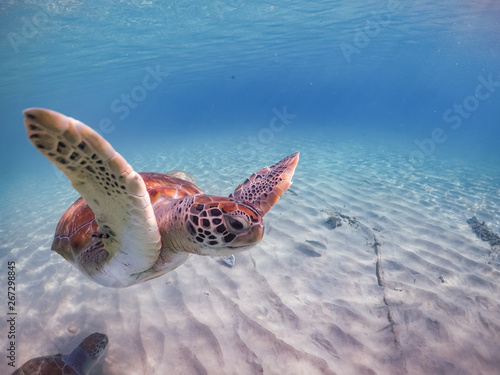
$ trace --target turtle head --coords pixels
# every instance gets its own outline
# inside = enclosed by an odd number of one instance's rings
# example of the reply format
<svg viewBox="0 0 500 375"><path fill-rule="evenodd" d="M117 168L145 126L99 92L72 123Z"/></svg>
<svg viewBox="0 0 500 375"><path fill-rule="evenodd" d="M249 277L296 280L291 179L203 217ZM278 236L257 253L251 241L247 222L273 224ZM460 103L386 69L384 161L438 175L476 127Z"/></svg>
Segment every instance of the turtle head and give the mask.
<svg viewBox="0 0 500 375"><path fill-rule="evenodd" d="M263 217L273 206L291 185L291 180L298 162L299 156L297 152L270 166L263 168L249 177L243 184L239 185L229 197L218 197L200 194L181 198L169 207L174 216L174 222L177 228L181 227L182 235L178 236L165 235L165 239L170 242L170 247L184 250L203 255L217 256L228 255L246 250L256 244L262 239L264 232ZM185 238L186 231L190 246L180 242L178 238ZM169 228L168 223L164 227Z"/></svg>
<svg viewBox="0 0 500 375"><path fill-rule="evenodd" d="M96 332L86 337L76 348L75 348L71 354L62 356L65 363L76 369L82 373L88 373L91 369L98 361L104 353L108 343L108 336L102 333Z"/></svg>
<svg viewBox="0 0 500 375"><path fill-rule="evenodd" d="M235 200L231 198L210 196L206 195L197 195L194 198L185 217L185 225L190 238L191 243L196 244L197 252L202 255L216 256L234 254L248 249L256 244L262 239L264 232L262 217L257 210L250 205Z"/></svg>

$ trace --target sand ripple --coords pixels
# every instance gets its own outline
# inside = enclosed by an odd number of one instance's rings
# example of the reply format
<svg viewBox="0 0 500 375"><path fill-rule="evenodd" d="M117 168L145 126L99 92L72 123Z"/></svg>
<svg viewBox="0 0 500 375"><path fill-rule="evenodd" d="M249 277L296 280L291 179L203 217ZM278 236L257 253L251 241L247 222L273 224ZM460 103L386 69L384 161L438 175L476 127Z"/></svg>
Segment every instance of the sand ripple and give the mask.
<svg viewBox="0 0 500 375"><path fill-rule="evenodd" d="M18 364L36 356L68 351L92 331L107 332L110 342L107 355L94 370L94 374L471 374L497 374L500 367L500 268L495 253L472 233L465 220L474 215L499 231L499 176L463 165L456 161L431 160L423 169L412 170L400 153L379 147L314 142L300 138L273 145L273 151L258 153L250 160L240 145L222 150L206 144L185 153L151 156L151 148L133 154L129 160L137 169L163 171L182 168L195 176L200 187L210 193L227 195L253 171L299 149L302 157L291 190L266 217L266 236L260 245L249 252L236 255L236 266L228 269L215 259L194 257L174 272L147 283L120 290L101 288L78 273L70 264L48 250L57 220L76 196L67 185L48 180L35 187L26 183L6 188L0 202L7 216L2 216L2 270L11 259L18 263ZM325 222L333 211L357 218L358 225L343 224L334 230ZM6 337L6 323L2 323L0 337ZM5 352L5 340L0 341L0 349Z"/></svg>

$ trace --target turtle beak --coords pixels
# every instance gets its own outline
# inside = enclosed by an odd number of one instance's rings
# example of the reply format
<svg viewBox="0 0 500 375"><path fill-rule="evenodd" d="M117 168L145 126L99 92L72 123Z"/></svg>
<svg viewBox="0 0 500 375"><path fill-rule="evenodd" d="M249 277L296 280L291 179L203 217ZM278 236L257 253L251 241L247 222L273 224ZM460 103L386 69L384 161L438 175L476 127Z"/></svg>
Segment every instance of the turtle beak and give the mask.
<svg viewBox="0 0 500 375"><path fill-rule="evenodd" d="M253 226L250 230L237 236L233 241L229 248L233 249L240 249L240 251L243 251L250 247L255 245L262 240L264 233L264 226L262 222L261 222Z"/></svg>

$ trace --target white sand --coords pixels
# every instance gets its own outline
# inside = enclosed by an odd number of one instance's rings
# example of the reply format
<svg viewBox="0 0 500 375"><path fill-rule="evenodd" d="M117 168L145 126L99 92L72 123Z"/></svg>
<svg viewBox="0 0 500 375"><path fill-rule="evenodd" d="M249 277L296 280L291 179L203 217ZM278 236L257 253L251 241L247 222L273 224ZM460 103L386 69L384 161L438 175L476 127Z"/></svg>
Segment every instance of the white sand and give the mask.
<svg viewBox="0 0 500 375"><path fill-rule="evenodd" d="M261 243L249 252L237 254L235 268L224 267L216 258L191 257L185 265L158 279L125 289L108 289L91 282L49 248L58 219L76 197L68 183L61 183L52 171L40 184L16 183L2 194L2 221L1 284L6 285L6 264L13 259L17 265L17 366L39 355L70 352L83 338L96 330L108 334L110 342L107 353L91 374L498 374L500 369L500 262L488 243L478 240L465 221L474 214L499 231L499 175L481 167L472 168L451 160L432 160L422 169L411 170L404 154L385 147L299 140L271 144L247 155L245 143L220 142L224 147L201 143L191 151L178 155L171 149L158 156L150 147L124 154L137 170L164 171L181 168L195 175L198 185L209 194L228 195L238 184L255 171L297 150L302 152L292 188L266 216L266 235ZM334 230L327 225L328 213L336 209L359 220L357 228L344 224ZM7 326L4 318L0 324L0 374L11 372L5 363ZM6 311L6 296L2 291L1 311Z"/></svg>

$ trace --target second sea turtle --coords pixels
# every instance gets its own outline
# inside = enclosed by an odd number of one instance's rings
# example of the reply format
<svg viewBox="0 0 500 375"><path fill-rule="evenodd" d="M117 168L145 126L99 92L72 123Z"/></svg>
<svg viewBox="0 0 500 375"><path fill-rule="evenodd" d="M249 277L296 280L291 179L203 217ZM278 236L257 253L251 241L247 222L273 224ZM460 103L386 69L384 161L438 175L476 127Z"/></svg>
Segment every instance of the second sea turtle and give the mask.
<svg viewBox="0 0 500 375"><path fill-rule="evenodd" d="M108 336L102 333L96 332L86 337L69 355L57 354L34 358L28 361L20 368L15 371L12 375L87 375L104 353L108 342Z"/></svg>

